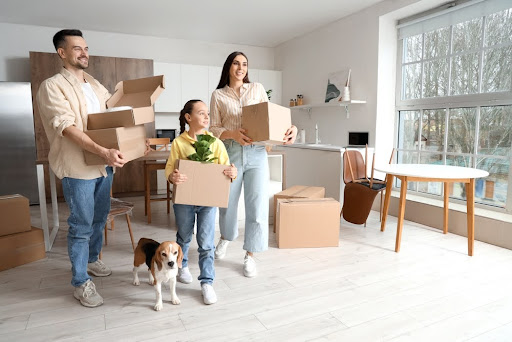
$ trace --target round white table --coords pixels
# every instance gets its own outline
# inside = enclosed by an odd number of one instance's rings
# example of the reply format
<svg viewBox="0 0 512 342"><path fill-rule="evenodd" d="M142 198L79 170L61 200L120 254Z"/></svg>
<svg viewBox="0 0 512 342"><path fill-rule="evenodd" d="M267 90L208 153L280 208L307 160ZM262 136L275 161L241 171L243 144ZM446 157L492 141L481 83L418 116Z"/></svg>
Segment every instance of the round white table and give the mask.
<svg viewBox="0 0 512 342"><path fill-rule="evenodd" d="M444 212L443 233L446 234L448 230L449 183L460 182L466 184L467 219L468 251L469 256L473 256L474 234L474 207L475 179L485 177L489 175L487 171L471 168L445 165L425 164L390 164L374 168L377 170L386 173L386 188L385 197L381 227L381 231L385 230L386 219L389 207L390 196L394 177L396 177L402 181L400 192L398 218L395 251L399 253L403 225L407 188L407 182L411 181L426 182L444 182Z"/></svg>

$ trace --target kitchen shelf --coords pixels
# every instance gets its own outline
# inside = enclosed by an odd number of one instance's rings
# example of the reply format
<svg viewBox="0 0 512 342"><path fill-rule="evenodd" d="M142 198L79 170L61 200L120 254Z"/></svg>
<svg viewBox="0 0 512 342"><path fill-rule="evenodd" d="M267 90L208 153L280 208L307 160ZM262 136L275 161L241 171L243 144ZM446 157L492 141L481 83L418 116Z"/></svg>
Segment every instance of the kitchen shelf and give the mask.
<svg viewBox="0 0 512 342"><path fill-rule="evenodd" d="M326 103L308 104L299 106L295 106L289 107L292 111L294 109L305 110L310 114L312 109L315 108L336 107L344 107L346 111L347 115L347 118L349 118L349 106L355 104L364 104L367 102L363 100L350 100L352 101L332 102Z"/></svg>

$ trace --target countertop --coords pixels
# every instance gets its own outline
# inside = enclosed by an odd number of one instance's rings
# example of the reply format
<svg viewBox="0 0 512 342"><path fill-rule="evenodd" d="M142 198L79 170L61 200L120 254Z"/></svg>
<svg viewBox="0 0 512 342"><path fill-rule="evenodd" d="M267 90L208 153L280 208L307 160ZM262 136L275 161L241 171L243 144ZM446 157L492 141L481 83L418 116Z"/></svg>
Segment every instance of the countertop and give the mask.
<svg viewBox="0 0 512 342"><path fill-rule="evenodd" d="M281 145L277 145L274 147L279 148L296 148L305 149L320 150L325 151L340 152L340 153L344 151L345 147L327 144L309 144L305 143L307 144L303 144Z"/></svg>

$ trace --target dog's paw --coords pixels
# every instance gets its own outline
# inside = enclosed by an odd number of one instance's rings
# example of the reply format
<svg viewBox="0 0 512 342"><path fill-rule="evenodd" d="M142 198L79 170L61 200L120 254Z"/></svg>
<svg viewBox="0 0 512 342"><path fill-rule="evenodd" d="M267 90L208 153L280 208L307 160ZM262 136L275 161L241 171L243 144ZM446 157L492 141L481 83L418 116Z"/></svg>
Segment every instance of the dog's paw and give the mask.
<svg viewBox="0 0 512 342"><path fill-rule="evenodd" d="M163 305L160 301L160 303L156 303L154 307L155 312L156 311L161 311L163 309Z"/></svg>
<svg viewBox="0 0 512 342"><path fill-rule="evenodd" d="M137 279L138 280L133 280L133 285L138 286L140 285L140 281Z"/></svg>
<svg viewBox="0 0 512 342"><path fill-rule="evenodd" d="M179 298L177 297L173 298L175 299L171 299L171 303L174 305L178 305L182 303L181 302Z"/></svg>

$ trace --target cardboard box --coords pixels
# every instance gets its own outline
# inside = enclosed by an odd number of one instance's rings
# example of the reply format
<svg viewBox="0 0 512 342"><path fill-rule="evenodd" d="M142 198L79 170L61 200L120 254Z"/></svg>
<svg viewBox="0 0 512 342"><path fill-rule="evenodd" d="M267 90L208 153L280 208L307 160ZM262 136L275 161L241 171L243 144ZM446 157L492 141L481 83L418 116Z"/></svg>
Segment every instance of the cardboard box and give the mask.
<svg viewBox="0 0 512 342"><path fill-rule="evenodd" d="M149 123L154 121L154 112L153 105L165 87L164 84L164 76L156 76L152 77L123 81L118 83L112 96L107 102L108 112L88 114L87 130L92 130L121 127L129 127ZM121 107L117 109L114 107Z"/></svg>
<svg viewBox="0 0 512 342"><path fill-rule="evenodd" d="M332 198L293 199L279 199L277 211L277 243L279 248L327 247L335 247L339 245L340 218L340 203Z"/></svg>
<svg viewBox="0 0 512 342"><path fill-rule="evenodd" d="M325 198L325 187L316 187L299 185L295 185L278 193L274 195L274 218L273 222L274 226L274 234L276 231L276 219L277 203L278 199L299 198Z"/></svg>
<svg viewBox="0 0 512 342"><path fill-rule="evenodd" d="M292 126L290 109L270 102L264 102L258 104L242 107L242 127L247 131L246 135L251 138L254 142L259 142L279 145L283 145L283 139L287 130Z"/></svg>
<svg viewBox="0 0 512 342"><path fill-rule="evenodd" d="M94 142L106 148L113 148L122 152L125 159L130 161L143 156L146 149L146 131L144 125L138 125L140 126L126 127L121 127L88 131L85 132ZM95 154L84 150L85 161L87 165L104 165L106 160Z"/></svg>
<svg viewBox="0 0 512 342"><path fill-rule="evenodd" d="M30 220L29 200L24 196L17 194L0 196L0 236L30 231L31 227Z"/></svg>
<svg viewBox="0 0 512 342"><path fill-rule="evenodd" d="M21 233L13 234L6 236L0 237L0 271L4 270L45 258L45 247L42 229L31 227L30 231Z"/></svg>
<svg viewBox="0 0 512 342"><path fill-rule="evenodd" d="M231 180L222 172L229 166L220 164L204 163L187 160L176 160L176 167L181 173L187 175L187 181L181 184L173 186L173 190L172 201L177 204L183 204L226 208L228 205Z"/></svg>

